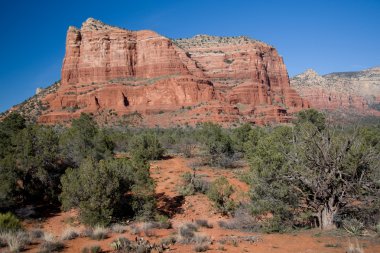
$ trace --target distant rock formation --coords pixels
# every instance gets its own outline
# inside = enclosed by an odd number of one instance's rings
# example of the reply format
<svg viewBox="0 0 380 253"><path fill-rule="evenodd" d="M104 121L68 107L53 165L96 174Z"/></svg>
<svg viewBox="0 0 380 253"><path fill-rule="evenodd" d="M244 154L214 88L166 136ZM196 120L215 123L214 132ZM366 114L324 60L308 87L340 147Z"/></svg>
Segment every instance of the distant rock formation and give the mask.
<svg viewBox="0 0 380 253"><path fill-rule="evenodd" d="M195 124L199 122L212 121L227 125L245 122L264 124L272 122L287 122L292 118L290 114L309 107L308 103L298 95L296 91L290 87L287 71L282 58L273 47L262 42L245 37L224 37L201 35L186 39L171 40L152 31L131 31L107 25L90 17L80 28L69 27L66 40L66 52L62 69L62 79L59 88L40 99L45 109L38 113L38 122L50 124L69 121L79 116L81 112L92 113L99 122L135 123L139 125L165 127L184 124Z"/></svg>
<svg viewBox="0 0 380 253"><path fill-rule="evenodd" d="M309 101L311 106L314 108L325 110L334 111L340 110L355 114L365 115L380 116L380 67L377 67L361 71L353 72L343 72L333 73L322 76L319 75L314 71L310 69L301 74L291 78L291 86L296 89L303 98Z"/></svg>

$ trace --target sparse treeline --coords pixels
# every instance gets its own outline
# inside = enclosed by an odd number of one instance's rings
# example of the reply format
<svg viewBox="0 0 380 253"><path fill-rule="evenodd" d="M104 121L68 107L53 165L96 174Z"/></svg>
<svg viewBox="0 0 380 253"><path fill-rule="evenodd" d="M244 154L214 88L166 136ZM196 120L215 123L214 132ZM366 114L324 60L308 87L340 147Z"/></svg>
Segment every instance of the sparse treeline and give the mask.
<svg viewBox="0 0 380 253"><path fill-rule="evenodd" d="M166 155L179 154L189 158L197 156L200 164L223 168L234 168L241 161L248 161L251 169L243 177L250 187L250 203L244 203L245 211L262 227L269 231L278 231L289 228L302 227L319 227L323 229L345 226L351 222L357 222L368 227L374 227L379 223L380 171L380 126L337 127L327 125L323 114L313 110L300 112L294 124L286 126L256 127L247 124L231 129L225 129L216 124L210 123L201 124L196 127L139 129L133 128L100 128L89 115L83 114L68 127L27 124L19 114L12 114L0 123L0 207L2 211L12 211L17 207L32 203L61 205L63 209L79 207L81 220L88 224L107 224L121 217L138 217L152 220L156 214L154 190L154 183L149 174L149 160L160 159ZM234 210L241 212L241 203L233 203L229 197L233 190L222 177L208 186L194 175L187 175L187 181L192 184L185 191L206 193L222 213L234 215Z"/></svg>

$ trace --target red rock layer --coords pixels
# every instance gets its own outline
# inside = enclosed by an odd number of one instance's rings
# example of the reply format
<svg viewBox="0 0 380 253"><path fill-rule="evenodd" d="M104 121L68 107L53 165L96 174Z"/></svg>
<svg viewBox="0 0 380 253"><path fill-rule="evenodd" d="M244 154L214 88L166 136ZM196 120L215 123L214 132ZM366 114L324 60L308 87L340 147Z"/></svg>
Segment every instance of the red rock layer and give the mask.
<svg viewBox="0 0 380 253"><path fill-rule="evenodd" d="M334 73L323 76L319 76L315 71L309 70L292 78L292 84L302 97L308 100L311 106L320 110L337 111L344 111L351 114L380 116L380 110L375 108L380 104L380 89L378 84L380 81L380 67L356 72L350 72Z"/></svg>
<svg viewBox="0 0 380 253"><path fill-rule="evenodd" d="M83 112L93 113L101 117L108 110L119 117L137 112L142 115L143 124L169 126L177 122L193 124L204 121L211 121L232 123L246 121L262 124L269 122L284 122L289 120L288 112L294 112L309 106L290 86L286 68L282 59L274 48L266 44L243 37L232 38L208 36L195 36L195 38L172 41L152 31L131 31L109 26L90 18L82 25L81 29L70 27L67 34L66 53L62 69L62 84L58 91L45 97L44 102L49 104L50 108L40 116L39 121L43 123L54 123L69 120ZM164 119L160 119L161 114L167 115ZM182 111L186 107L186 112Z"/></svg>

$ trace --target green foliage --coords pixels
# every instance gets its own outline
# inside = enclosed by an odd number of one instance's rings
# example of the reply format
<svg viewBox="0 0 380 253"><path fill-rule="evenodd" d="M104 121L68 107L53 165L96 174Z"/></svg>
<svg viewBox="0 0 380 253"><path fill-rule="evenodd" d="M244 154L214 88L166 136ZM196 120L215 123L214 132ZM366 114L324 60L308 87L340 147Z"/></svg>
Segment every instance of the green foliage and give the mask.
<svg viewBox="0 0 380 253"><path fill-rule="evenodd" d="M143 133L143 134L136 136L133 141L131 153L133 157L137 159L148 160L157 160L162 158L164 154L165 150L162 147L160 142L155 134L147 133Z"/></svg>
<svg viewBox="0 0 380 253"><path fill-rule="evenodd" d="M78 170L74 169L68 169L61 179L62 185L62 192L60 196L62 207L66 210L75 207L79 207L81 220L86 224L93 225L99 224L106 225L110 223L114 216L123 213L123 209L128 209L128 206L137 212L138 211L144 214L148 212L153 212L155 205L153 194L153 183L149 175L149 168L145 163L132 161L125 159L116 159L102 160L98 162L89 158L84 161ZM133 201L128 202L125 195L128 191L132 191Z"/></svg>
<svg viewBox="0 0 380 253"><path fill-rule="evenodd" d="M204 194L209 190L210 186L210 185L209 181L205 180L201 175L196 174L195 170L194 169L193 173L187 172L182 175L183 182L183 186L179 189L179 193L184 196L194 195L196 193L200 193Z"/></svg>
<svg viewBox="0 0 380 253"><path fill-rule="evenodd" d="M322 229L335 228L334 218L342 212L348 203L354 199L363 202L367 206L375 206L373 198L379 194L379 166L378 162L380 158L378 151L366 144L357 132L347 131L323 127L319 120L313 122L307 121L299 121L294 128L288 127L278 127L264 135L259 139L256 146L247 154L251 167L249 181L251 185L252 211L257 215L265 215L270 213L274 216L265 224L268 231L277 231L296 226L311 226L316 223Z"/></svg>
<svg viewBox="0 0 380 253"><path fill-rule="evenodd" d="M9 208L15 204L38 199L54 200L58 187L59 177L65 169L65 164L59 163L60 157L58 146L58 134L50 127L31 125L25 126L24 121L20 116L14 116L11 121L7 119L0 123L0 132L7 136L3 141L6 139L6 147L2 150L0 158L0 207L5 208Z"/></svg>
<svg viewBox="0 0 380 253"><path fill-rule="evenodd" d="M304 110L299 112L297 115L296 125L297 124L302 124L306 122L308 122L312 124L320 131L325 129L326 127L326 119L324 114L314 109L307 109L309 110Z"/></svg>
<svg viewBox="0 0 380 253"><path fill-rule="evenodd" d="M76 167L80 165L83 159L90 157L98 161L112 156L114 145L110 138L104 131L100 130L95 122L90 115L81 113L80 118L73 120L71 127L67 129L61 134L59 142L62 153L65 158L67 163L74 167Z"/></svg>
<svg viewBox="0 0 380 253"><path fill-rule="evenodd" d="M376 125L378 126L370 127L363 127L359 129L359 133L360 135L368 146L375 148L379 153L380 151L380 125Z"/></svg>
<svg viewBox="0 0 380 253"><path fill-rule="evenodd" d="M231 186L226 178L222 176L217 179L211 184L210 188L207 192L207 196L214 202L215 206L221 213L225 215L232 212L235 208L235 204L231 197L231 196L234 192L234 188Z"/></svg>
<svg viewBox="0 0 380 253"><path fill-rule="evenodd" d="M25 120L20 114L16 113L11 113L10 115L5 118L1 123L0 121L0 158L6 157L6 154L13 150L10 148L12 147L11 142L12 137L16 135L20 131L26 127L25 122Z"/></svg>
<svg viewBox="0 0 380 253"><path fill-rule="evenodd" d="M250 133L253 129L249 123L248 123L243 124L243 125L232 130L231 138L232 138L234 145L234 149L240 152L244 152L246 147L247 142L250 140Z"/></svg>
<svg viewBox="0 0 380 253"><path fill-rule="evenodd" d="M5 232L15 232L21 229L22 229L22 225L18 218L14 215L11 213L9 212L4 214L0 213L0 233Z"/></svg>
<svg viewBox="0 0 380 253"><path fill-rule="evenodd" d="M233 147L233 143L229 135L224 133L223 129L219 125L212 123L205 123L201 125L200 134L200 139L204 146L206 154L207 159L207 163L212 166L223 167L231 167L233 162L233 157L235 153Z"/></svg>

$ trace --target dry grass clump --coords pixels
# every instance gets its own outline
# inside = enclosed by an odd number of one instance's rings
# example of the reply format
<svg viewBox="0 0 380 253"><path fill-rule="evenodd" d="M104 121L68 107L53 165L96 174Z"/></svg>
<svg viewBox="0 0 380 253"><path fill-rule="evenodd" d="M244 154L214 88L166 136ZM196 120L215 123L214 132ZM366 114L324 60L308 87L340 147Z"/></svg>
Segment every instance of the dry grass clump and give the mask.
<svg viewBox="0 0 380 253"><path fill-rule="evenodd" d="M102 251L101 247L97 245L93 245L93 246L83 248L81 251L81 253L98 253L102 252Z"/></svg>
<svg viewBox="0 0 380 253"><path fill-rule="evenodd" d="M204 252L208 250L209 250L209 246L211 243L211 241L209 237L208 236L196 235L195 236L193 239L194 244L195 242L194 250L197 252Z"/></svg>
<svg viewBox="0 0 380 253"><path fill-rule="evenodd" d="M228 236L220 238L218 242L223 245L225 244L232 245L236 247L237 247L240 242L248 242L251 244L256 243L260 241L260 237L256 236Z"/></svg>
<svg viewBox="0 0 380 253"><path fill-rule="evenodd" d="M61 236L61 239L64 240L72 240L78 237L79 236L79 232L77 230L70 227L68 228L66 228L63 232Z"/></svg>
<svg viewBox="0 0 380 253"><path fill-rule="evenodd" d="M219 227L226 229L239 230L239 231L248 232L257 232L259 231L261 227L260 225L254 217L250 215L246 209L246 208L243 207L236 210L232 219L224 221L223 220L218 222Z"/></svg>
<svg viewBox="0 0 380 253"><path fill-rule="evenodd" d="M209 246L209 244L196 244L194 247L194 251L197 252L204 252L210 249Z"/></svg>
<svg viewBox="0 0 380 253"><path fill-rule="evenodd" d="M179 238L178 242L185 243L185 244L193 242L194 236L195 238L195 233L197 230L197 226L192 223L186 223L180 227L178 232Z"/></svg>
<svg viewBox="0 0 380 253"><path fill-rule="evenodd" d="M130 232L134 235L140 235L141 231L141 228L138 226L134 224L133 223L130 227Z"/></svg>
<svg viewBox="0 0 380 253"><path fill-rule="evenodd" d="M120 224L113 224L110 229L111 229L112 232L121 234L127 231L127 226Z"/></svg>
<svg viewBox="0 0 380 253"><path fill-rule="evenodd" d="M163 252L169 248L168 246L161 244L152 244L148 241L147 241L142 238L136 238L136 240L135 241L131 241L126 238L122 237L113 241L110 245L113 250L117 252L124 252L149 253L153 251L154 252Z"/></svg>
<svg viewBox="0 0 380 253"><path fill-rule="evenodd" d="M39 253L45 253L56 252L60 251L64 249L64 244L54 236L52 234L46 233L45 232L43 239L44 240L41 244L40 246Z"/></svg>
<svg viewBox="0 0 380 253"><path fill-rule="evenodd" d="M196 220L195 221L195 222L198 226L208 228L213 228L213 225L207 222L209 221L202 219L198 219Z"/></svg>
<svg viewBox="0 0 380 253"><path fill-rule="evenodd" d="M364 253L364 250L359 243L357 239L355 243L353 243L349 242L348 249L347 247L346 253Z"/></svg>
<svg viewBox="0 0 380 253"><path fill-rule="evenodd" d="M44 231L40 229L34 229L30 231L29 232L30 238L33 239L39 239L44 237Z"/></svg>
<svg viewBox="0 0 380 253"><path fill-rule="evenodd" d="M9 252L19 252L25 249L26 246L31 243L30 237L29 234L23 231L18 231L16 232L4 232L0 234L0 244L8 247Z"/></svg>
<svg viewBox="0 0 380 253"><path fill-rule="evenodd" d="M168 229L172 228L172 224L168 217L163 215L158 215L154 218L156 219L155 225L156 223L156 228L164 229Z"/></svg>
<svg viewBox="0 0 380 253"><path fill-rule="evenodd" d="M186 244L194 243L195 245L194 250L197 252L203 252L208 250L211 243L210 237L197 234L196 234L198 227L196 224L192 223L187 223L182 225L179 229L178 234L178 242ZM204 224L203 222L200 223Z"/></svg>
<svg viewBox="0 0 380 253"><path fill-rule="evenodd" d="M92 230L91 235L90 233L90 238L94 240L103 240L107 238L108 236L109 231L108 228L101 226L95 226Z"/></svg>
<svg viewBox="0 0 380 253"><path fill-rule="evenodd" d="M174 236L169 236L171 237L162 238L160 242L161 244L166 246L173 245L177 242L177 238Z"/></svg>
<svg viewBox="0 0 380 253"><path fill-rule="evenodd" d="M141 226L141 228L144 233L147 237L151 237L155 235L155 233L153 229L157 227L157 224L153 222L144 222Z"/></svg>

